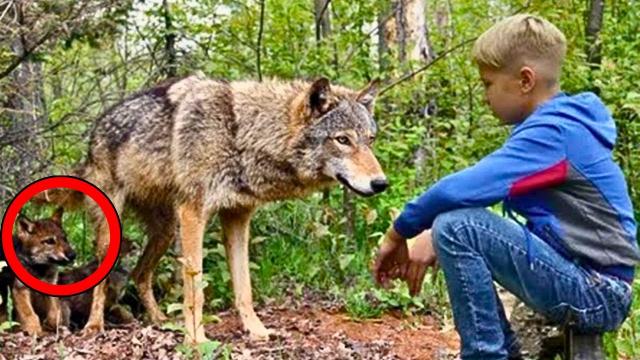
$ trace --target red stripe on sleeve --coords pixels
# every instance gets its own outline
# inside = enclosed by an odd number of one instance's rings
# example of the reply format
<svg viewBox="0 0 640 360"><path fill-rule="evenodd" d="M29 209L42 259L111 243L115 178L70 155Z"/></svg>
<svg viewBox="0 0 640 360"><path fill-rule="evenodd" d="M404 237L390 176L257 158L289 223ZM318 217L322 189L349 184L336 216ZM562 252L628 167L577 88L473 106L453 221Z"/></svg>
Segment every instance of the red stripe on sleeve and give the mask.
<svg viewBox="0 0 640 360"><path fill-rule="evenodd" d="M529 175L515 182L511 187L509 192L509 196L515 196L522 195L535 190L555 186L563 183L567 179L568 171L568 161L565 159L548 168L531 175Z"/></svg>

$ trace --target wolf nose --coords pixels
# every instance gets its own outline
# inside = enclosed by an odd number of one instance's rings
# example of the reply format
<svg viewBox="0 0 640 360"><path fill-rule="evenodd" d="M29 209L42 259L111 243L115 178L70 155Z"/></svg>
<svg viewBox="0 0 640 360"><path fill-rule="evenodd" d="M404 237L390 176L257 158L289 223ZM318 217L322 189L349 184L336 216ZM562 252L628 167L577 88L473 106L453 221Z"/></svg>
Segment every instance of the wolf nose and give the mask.
<svg viewBox="0 0 640 360"><path fill-rule="evenodd" d="M74 251L70 251L72 252L69 252L66 256L70 262L73 262L74 261L76 257L76 253Z"/></svg>
<svg viewBox="0 0 640 360"><path fill-rule="evenodd" d="M372 189L375 193L379 193L383 191L388 188L389 184L387 180L385 179L374 179L376 180L372 180L370 185Z"/></svg>

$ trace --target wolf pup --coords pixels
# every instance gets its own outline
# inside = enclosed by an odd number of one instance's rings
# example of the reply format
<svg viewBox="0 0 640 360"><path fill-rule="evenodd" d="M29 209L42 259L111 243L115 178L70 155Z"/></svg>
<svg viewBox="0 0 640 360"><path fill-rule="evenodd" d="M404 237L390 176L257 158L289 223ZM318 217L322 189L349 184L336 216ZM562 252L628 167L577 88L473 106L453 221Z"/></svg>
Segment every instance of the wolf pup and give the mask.
<svg viewBox="0 0 640 360"><path fill-rule="evenodd" d="M17 221L17 231L13 238L14 247L18 258L27 271L41 280L55 284L58 276L57 267L71 263L77 257L67 240L61 223L63 208L58 208L50 219L32 221L21 215ZM15 277L8 267L3 269L3 273L0 277L9 282L12 292L15 310L22 329L31 335L39 335L43 333L40 318L45 319L45 324L48 328L53 329L62 324L59 299L34 292ZM33 301L38 301L44 298L45 306L33 306ZM5 301L8 294L2 289ZM5 259L4 255L0 250L0 259ZM6 285L0 287L6 289Z"/></svg>
<svg viewBox="0 0 640 360"><path fill-rule="evenodd" d="M95 184L109 196L119 213L128 205L146 224L149 241L132 274L142 301L151 319L157 322L166 319L156 303L151 287L154 268L173 240L174 228L179 224L183 255L184 303L183 309L188 342L206 342L202 320L203 290L199 285L202 281L203 232L210 217L217 213L221 220L226 251L231 273L236 305L244 327L255 338L265 338L270 334L253 309L248 254L250 220L254 211L265 203L302 196L339 182L359 195L369 196L387 189L387 180L372 150L377 128L372 113L377 87L376 81L360 91L332 85L324 77L313 82L293 81L253 81L223 82L195 75L168 81L130 96L98 118L92 130L86 162L77 168L75 174ZM61 190L48 193L48 200L64 199L65 206L82 205L89 210L96 231L97 255L103 259L109 242L108 226L96 204L79 193L65 193ZM91 313L84 330L88 335L104 329L104 308L107 284L103 282L94 289Z"/></svg>
<svg viewBox="0 0 640 360"><path fill-rule="evenodd" d="M121 262L109 272L108 280L108 286L105 307L105 312L106 320L112 324L123 324L130 323L134 319L132 314L118 303L124 293L130 271ZM89 317L92 300L92 291L87 291L80 294L68 297L60 298L63 323L73 329L80 329L85 325ZM87 277L95 271L100 263L96 259L81 267L72 269L60 273L58 279L58 284L70 284L81 280ZM120 262L123 257L128 255L132 248L132 241L125 237L122 237L120 252Z"/></svg>

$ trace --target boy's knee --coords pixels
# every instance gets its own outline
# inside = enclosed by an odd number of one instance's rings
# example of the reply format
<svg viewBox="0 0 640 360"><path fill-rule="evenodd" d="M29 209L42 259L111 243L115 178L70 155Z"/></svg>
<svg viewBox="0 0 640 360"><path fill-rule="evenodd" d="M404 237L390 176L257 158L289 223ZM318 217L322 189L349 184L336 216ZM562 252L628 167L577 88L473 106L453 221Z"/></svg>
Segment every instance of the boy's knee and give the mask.
<svg viewBox="0 0 640 360"><path fill-rule="evenodd" d="M443 213L437 216L432 227L432 232L434 244L436 249L446 245L447 241L455 239L459 241L461 239L456 239L458 231L463 225L470 223L470 220L477 219L487 214L487 210L483 208L464 208Z"/></svg>

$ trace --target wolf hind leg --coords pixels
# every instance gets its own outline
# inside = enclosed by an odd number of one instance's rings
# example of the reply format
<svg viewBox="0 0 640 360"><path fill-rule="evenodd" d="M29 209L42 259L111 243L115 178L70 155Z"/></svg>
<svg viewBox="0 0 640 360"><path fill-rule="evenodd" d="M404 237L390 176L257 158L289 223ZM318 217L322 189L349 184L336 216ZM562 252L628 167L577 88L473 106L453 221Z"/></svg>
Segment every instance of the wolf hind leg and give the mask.
<svg viewBox="0 0 640 360"><path fill-rule="evenodd" d="M177 223L175 213L173 208L167 206L156 208L141 208L138 212L146 227L148 236L148 240L143 253L140 257L136 266L132 273L133 278L144 306L148 313L150 320L154 323L160 323L167 320L166 315L160 310L153 293L153 274L161 258L175 240L175 228Z"/></svg>

